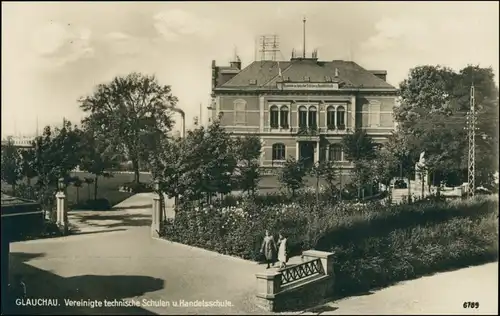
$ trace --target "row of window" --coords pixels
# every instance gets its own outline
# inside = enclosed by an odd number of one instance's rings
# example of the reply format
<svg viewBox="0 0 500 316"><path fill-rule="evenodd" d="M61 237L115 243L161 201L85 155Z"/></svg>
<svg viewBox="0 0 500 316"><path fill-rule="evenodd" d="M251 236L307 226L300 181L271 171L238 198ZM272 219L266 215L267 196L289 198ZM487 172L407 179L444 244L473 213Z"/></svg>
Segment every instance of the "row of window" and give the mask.
<svg viewBox="0 0 500 316"><path fill-rule="evenodd" d="M286 148L284 144L282 143L275 143L272 147L272 160L286 160ZM342 161L342 147L337 144L333 144L328 147L328 156L330 161Z"/></svg>
<svg viewBox="0 0 500 316"><path fill-rule="evenodd" d="M289 110L287 106L281 106L279 109L277 105L270 106L270 124L271 128L289 128ZM327 125L328 129L333 129L336 127L339 129L345 129L345 109L343 106L339 106L335 109L332 105L327 108ZM304 127L315 128L317 127L317 117L318 115L316 106L310 106L308 110L305 106L300 106L298 110L298 115L299 127L304 128Z"/></svg>

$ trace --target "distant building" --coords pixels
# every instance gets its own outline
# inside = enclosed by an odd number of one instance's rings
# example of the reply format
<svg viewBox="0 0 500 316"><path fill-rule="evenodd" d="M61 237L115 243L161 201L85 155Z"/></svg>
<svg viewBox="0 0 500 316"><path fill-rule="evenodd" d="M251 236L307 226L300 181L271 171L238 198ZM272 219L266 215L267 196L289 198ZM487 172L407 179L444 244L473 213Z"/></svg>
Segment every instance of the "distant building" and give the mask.
<svg viewBox="0 0 500 316"><path fill-rule="evenodd" d="M34 141L36 137L34 136L9 136L1 140L1 145L2 147L8 144L9 140L13 141L14 146L20 148L32 148L33 146L32 142Z"/></svg>
<svg viewBox="0 0 500 316"><path fill-rule="evenodd" d="M397 89L385 81L387 72L383 70L371 71L363 68L354 62L341 60L319 61L315 52L312 57L306 58L293 56L289 61L255 61L242 70L239 58L228 66L219 67L212 61L212 103L210 107L212 120L221 117L221 125L236 135L256 134L261 138L263 145L263 154L261 158L261 167L279 167L288 157L301 158L310 164L323 160L337 160L346 170L353 167L347 160L340 146L342 136L356 128L363 128L378 143L383 144L394 128L393 111L395 104Z"/></svg>

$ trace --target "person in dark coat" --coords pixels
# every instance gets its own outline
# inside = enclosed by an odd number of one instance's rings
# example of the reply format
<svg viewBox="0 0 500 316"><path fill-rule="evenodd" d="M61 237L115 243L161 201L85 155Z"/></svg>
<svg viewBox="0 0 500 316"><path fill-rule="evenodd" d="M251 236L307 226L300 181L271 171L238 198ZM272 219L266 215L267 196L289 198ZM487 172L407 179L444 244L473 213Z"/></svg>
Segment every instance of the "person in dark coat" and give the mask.
<svg viewBox="0 0 500 316"><path fill-rule="evenodd" d="M261 248L261 254L263 254L265 258L265 262L267 263L267 269L269 269L271 264L274 264L276 258L277 250L276 244L274 239L272 235L270 234L268 230L265 231L265 235Z"/></svg>

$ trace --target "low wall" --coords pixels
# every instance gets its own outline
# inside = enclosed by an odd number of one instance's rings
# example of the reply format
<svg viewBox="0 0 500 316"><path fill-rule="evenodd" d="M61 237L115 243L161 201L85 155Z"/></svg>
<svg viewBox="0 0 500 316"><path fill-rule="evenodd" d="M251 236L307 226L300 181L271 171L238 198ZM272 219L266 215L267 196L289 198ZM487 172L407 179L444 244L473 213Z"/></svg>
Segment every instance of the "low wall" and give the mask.
<svg viewBox="0 0 500 316"><path fill-rule="evenodd" d="M268 271L256 274L257 282L257 289L256 302L257 306L268 312L280 312L301 309L316 305L333 294L334 279L333 266L333 253L324 252L313 250L303 252L304 262L299 264L275 271Z"/></svg>

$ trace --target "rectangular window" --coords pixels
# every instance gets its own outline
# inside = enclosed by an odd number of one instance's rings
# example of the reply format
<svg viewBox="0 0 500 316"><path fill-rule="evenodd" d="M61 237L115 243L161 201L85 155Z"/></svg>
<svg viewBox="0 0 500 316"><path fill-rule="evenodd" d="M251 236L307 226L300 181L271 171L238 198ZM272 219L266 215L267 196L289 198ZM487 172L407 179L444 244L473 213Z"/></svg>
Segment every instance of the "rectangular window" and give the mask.
<svg viewBox="0 0 500 316"><path fill-rule="evenodd" d="M335 129L335 114L334 110L331 110L327 111L327 127L330 131L331 130Z"/></svg>
<svg viewBox="0 0 500 316"><path fill-rule="evenodd" d="M280 127L284 128L288 128L289 127L288 120L288 111L286 111L282 110L281 112L280 110Z"/></svg>
<svg viewBox="0 0 500 316"><path fill-rule="evenodd" d="M370 126L375 127L381 126L380 125L380 103L373 103L375 104L370 104Z"/></svg>
<svg viewBox="0 0 500 316"><path fill-rule="evenodd" d="M277 111L271 111L270 114L270 122L271 128L278 128L279 126L279 112Z"/></svg>
<svg viewBox="0 0 500 316"><path fill-rule="evenodd" d="M317 116L316 111L309 111L309 119L308 126L313 129L317 127Z"/></svg>
<svg viewBox="0 0 500 316"><path fill-rule="evenodd" d="M246 124L246 103L244 102L235 102L234 105L234 120L235 124Z"/></svg>
<svg viewBox="0 0 500 316"><path fill-rule="evenodd" d="M299 111L299 127L304 128L302 127L307 127L307 111Z"/></svg>

